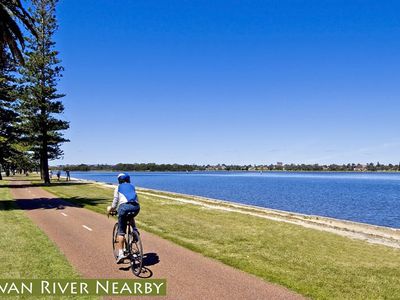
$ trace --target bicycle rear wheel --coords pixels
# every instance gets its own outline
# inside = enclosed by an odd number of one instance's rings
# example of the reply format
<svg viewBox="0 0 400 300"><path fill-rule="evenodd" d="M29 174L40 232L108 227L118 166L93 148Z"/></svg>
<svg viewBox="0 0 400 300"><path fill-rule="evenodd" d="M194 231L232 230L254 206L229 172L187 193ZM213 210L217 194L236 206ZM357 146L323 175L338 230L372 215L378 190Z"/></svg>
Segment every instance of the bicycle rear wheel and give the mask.
<svg viewBox="0 0 400 300"><path fill-rule="evenodd" d="M129 233L130 231L129 238L129 247L131 263L131 269L134 275L139 276L141 272L143 265L143 248L140 236L140 234L137 229L135 231L132 226L128 226L130 227Z"/></svg>
<svg viewBox="0 0 400 300"><path fill-rule="evenodd" d="M118 224L117 222L114 226L113 230L112 239L112 243L113 253L115 260L118 258L118 251L119 253L118 246Z"/></svg>

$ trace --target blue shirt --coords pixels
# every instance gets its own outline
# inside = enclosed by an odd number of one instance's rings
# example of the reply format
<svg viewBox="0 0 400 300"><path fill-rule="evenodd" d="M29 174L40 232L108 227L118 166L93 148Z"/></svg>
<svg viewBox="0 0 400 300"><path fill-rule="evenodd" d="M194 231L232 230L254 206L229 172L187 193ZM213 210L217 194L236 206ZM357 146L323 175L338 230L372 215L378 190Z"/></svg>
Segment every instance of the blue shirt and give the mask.
<svg viewBox="0 0 400 300"><path fill-rule="evenodd" d="M122 183L117 186L114 193L114 199L112 205L113 208L115 208L120 205L120 204L129 202L138 203L137 195L135 189L134 185L130 183Z"/></svg>

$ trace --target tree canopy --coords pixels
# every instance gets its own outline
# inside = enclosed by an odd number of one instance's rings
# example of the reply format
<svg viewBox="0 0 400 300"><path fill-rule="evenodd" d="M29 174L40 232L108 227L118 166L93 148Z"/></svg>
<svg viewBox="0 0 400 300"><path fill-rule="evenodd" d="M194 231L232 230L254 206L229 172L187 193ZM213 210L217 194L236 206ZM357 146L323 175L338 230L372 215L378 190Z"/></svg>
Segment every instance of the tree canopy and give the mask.
<svg viewBox="0 0 400 300"><path fill-rule="evenodd" d="M1 50L0 79L0 167L8 173L12 170L20 169L27 170L39 166L44 183L50 183L48 171L48 160L59 158L63 154L60 145L68 140L63 137L62 131L69 128L68 122L58 117L65 111L61 99L64 95L58 92L57 85L63 71L53 37L58 27L56 17L56 8L57 0L33 0L29 13L22 7L20 1L12 0L0 0L0 14L9 14L0 20L0 29L4 39L0 41ZM16 19L23 23L27 29L24 33L25 39L21 30L16 24Z"/></svg>
<svg viewBox="0 0 400 300"><path fill-rule="evenodd" d="M23 48L24 44L24 35L22 31L17 22L21 22L30 32L31 34L36 35L33 24L33 20L29 14L22 5L20 0L0 0L0 49L3 53L7 51L8 48L12 55L18 62L23 63L24 60L21 48ZM4 58L2 55L2 59Z"/></svg>

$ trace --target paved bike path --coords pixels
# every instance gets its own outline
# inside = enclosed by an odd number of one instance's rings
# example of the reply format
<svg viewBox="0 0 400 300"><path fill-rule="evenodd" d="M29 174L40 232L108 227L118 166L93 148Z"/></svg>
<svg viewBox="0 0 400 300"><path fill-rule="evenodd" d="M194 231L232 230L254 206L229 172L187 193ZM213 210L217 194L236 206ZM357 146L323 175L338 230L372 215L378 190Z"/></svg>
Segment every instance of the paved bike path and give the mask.
<svg viewBox="0 0 400 300"><path fill-rule="evenodd" d="M143 242L147 272L143 273L143 278L152 275L152 278L167 278L167 297L154 297L156 299L303 299L303 297L280 286L268 283L258 278L191 251L150 233L141 230L141 236ZM111 241L111 233L115 220L89 210L77 207L56 197L39 187L27 186L20 187L16 186L11 188L12 195L22 209L26 210L27 214L55 243L65 255L68 260L84 278L135 278L127 265L116 265L112 256ZM28 183L25 181L10 181L14 185L22 185ZM36 255L46 255L46 253L39 253ZM119 300L123 297L114 297ZM145 300L153 297L144 297Z"/></svg>

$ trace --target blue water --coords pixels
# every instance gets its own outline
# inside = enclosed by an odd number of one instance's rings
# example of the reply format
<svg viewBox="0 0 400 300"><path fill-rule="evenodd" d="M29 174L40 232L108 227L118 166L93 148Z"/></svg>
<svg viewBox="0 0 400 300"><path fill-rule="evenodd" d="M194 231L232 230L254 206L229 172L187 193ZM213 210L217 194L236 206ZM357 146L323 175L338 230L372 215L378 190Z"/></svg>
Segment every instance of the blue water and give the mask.
<svg viewBox="0 0 400 300"><path fill-rule="evenodd" d="M195 195L282 210L330 217L378 225L400 228L400 173L311 173L267 172L263 173L241 172L192 172L188 173L178 172L130 172L134 184L141 187ZM71 172L72 177L110 183L116 183L116 172Z"/></svg>

